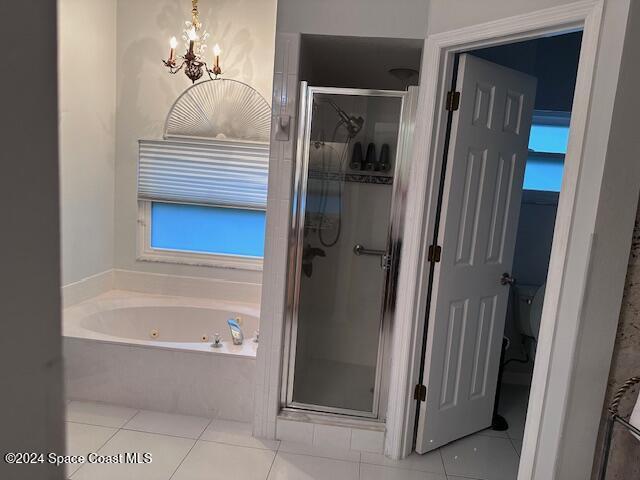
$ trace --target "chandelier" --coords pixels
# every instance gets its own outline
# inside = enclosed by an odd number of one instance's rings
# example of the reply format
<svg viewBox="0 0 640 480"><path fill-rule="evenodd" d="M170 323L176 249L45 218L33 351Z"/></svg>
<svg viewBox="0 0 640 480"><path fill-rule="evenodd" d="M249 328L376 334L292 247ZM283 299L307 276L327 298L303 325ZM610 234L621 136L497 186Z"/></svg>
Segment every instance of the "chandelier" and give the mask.
<svg viewBox="0 0 640 480"><path fill-rule="evenodd" d="M184 69L185 75L194 83L203 76L204 72L208 73L209 78L214 79L221 75L222 71L220 67L220 60L221 49L217 43L213 48L214 63L210 69L204 58L206 47L206 41L209 35L203 28L199 20L198 5L198 0L192 0L191 21L185 21L185 29L182 37L185 42L186 53L177 60L176 55L176 48L178 44L176 37L170 38L170 51L169 58L162 61L171 74L175 74Z"/></svg>

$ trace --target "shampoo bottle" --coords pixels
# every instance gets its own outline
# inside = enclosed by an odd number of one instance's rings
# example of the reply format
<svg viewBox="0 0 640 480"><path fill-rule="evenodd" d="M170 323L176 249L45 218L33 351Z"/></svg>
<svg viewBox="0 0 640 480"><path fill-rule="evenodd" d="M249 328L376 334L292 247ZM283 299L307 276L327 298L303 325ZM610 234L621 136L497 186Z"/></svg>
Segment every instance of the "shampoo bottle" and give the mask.
<svg viewBox="0 0 640 480"><path fill-rule="evenodd" d="M363 156L362 145L360 142L356 142L354 145L350 163L350 168L353 170L361 170L363 162Z"/></svg>
<svg viewBox="0 0 640 480"><path fill-rule="evenodd" d="M234 345L241 345L244 339L242 331L238 319L228 319L227 323L228 323L230 329L232 340Z"/></svg>
<svg viewBox="0 0 640 480"><path fill-rule="evenodd" d="M369 143L367 150L365 161L364 169L368 171L372 171L376 170L376 158L375 143Z"/></svg>
<svg viewBox="0 0 640 480"><path fill-rule="evenodd" d="M384 172L388 172L391 168L390 153L390 146L386 143L382 145L381 150L380 157L378 165L380 171Z"/></svg>

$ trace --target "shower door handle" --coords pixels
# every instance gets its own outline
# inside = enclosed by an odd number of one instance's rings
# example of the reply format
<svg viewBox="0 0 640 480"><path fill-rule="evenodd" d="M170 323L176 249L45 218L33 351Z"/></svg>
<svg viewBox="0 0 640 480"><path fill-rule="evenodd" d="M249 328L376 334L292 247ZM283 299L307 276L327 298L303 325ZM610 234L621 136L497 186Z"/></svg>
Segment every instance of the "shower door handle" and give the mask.
<svg viewBox="0 0 640 480"><path fill-rule="evenodd" d="M360 244L356 244L353 249L354 253L359 256L361 255L382 256L386 255L386 250L383 250L369 249Z"/></svg>
<svg viewBox="0 0 640 480"><path fill-rule="evenodd" d="M369 249L360 244L356 244L353 249L355 255L379 256L381 263L381 267L385 270L389 269L391 264L391 256L387 254L386 250Z"/></svg>

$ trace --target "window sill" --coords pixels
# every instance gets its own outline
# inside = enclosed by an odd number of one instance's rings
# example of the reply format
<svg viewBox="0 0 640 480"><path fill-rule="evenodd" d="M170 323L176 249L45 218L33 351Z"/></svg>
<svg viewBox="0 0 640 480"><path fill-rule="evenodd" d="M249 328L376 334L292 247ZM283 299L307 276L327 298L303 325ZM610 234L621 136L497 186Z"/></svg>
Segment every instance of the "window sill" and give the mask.
<svg viewBox="0 0 640 480"><path fill-rule="evenodd" d="M190 252L170 250L154 249L147 249L137 255L137 260L142 261L197 266L224 268L257 271L262 271L263 267L263 262L262 258L228 255Z"/></svg>

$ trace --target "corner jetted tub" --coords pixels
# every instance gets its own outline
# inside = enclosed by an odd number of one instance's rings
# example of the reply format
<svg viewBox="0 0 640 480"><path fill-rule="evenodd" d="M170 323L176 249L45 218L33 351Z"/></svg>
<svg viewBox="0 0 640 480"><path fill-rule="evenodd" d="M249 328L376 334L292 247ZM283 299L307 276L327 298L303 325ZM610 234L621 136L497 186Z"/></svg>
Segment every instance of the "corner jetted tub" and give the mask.
<svg viewBox="0 0 640 480"><path fill-rule="evenodd" d="M108 402L138 408L247 421L252 417L256 351L258 347L254 335L259 325L259 305L196 298L163 296L119 291L113 291L65 309L63 319L65 370L67 396L72 399ZM245 338L243 345L233 345L227 323L228 318L239 318ZM218 332L222 338L222 346L218 348L211 347L211 337Z"/></svg>

